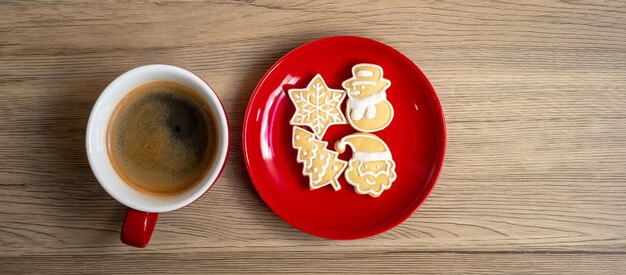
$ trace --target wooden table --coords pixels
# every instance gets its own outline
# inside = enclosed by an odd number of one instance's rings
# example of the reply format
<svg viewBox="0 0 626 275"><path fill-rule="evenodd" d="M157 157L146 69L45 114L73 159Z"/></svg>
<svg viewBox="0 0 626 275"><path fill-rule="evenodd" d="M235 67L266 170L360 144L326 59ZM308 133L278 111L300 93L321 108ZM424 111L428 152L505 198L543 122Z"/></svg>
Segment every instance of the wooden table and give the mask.
<svg viewBox="0 0 626 275"><path fill-rule="evenodd" d="M418 273L626 273L626 3L618 1L507 1L437 1L425 2L263 1L155 2L3 1L0 5L0 273L105 273L279 272ZM447 120L448 144L446 163L434 192L420 210L397 228L371 238L353 241L330 241L304 234L281 220L261 201L246 173L241 148L241 126L248 99L261 76L281 56L300 44L331 35L367 36L395 47L415 62L431 80L440 97ZM125 208L106 194L94 178L86 159L84 135L88 116L97 96L112 79L130 68L151 63L166 63L191 69L210 83L223 100L232 124L231 154L226 169L214 188L194 205L161 216L149 248L140 250L120 244L119 231Z"/></svg>

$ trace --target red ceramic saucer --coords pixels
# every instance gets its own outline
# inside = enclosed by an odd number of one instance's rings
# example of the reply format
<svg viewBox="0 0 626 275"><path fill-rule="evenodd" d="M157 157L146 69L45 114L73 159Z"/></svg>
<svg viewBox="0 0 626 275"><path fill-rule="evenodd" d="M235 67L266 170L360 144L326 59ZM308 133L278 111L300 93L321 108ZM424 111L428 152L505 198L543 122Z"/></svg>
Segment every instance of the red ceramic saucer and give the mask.
<svg viewBox="0 0 626 275"><path fill-rule="evenodd" d="M304 232L328 239L353 239L371 236L392 228L408 218L424 201L434 186L443 163L446 138L443 113L434 89L424 75L413 62L396 50L384 44L368 39L357 37L330 37L308 43L288 53L273 65L259 82L248 104L243 127L243 152L248 171L257 191L268 206L285 221ZM351 77L351 67L358 63L372 63L380 65L384 70L384 77L391 81L391 87L387 91L387 97L396 113L389 127L374 133L386 142L396 163L397 181L378 198L357 194L344 178L340 176L341 190L335 192L330 185L316 190L309 190L308 178L302 175L302 165L296 162L297 150L291 147L292 126L288 122L296 110L285 92L289 89L305 87L316 74L320 73L330 88L342 89L341 82ZM347 125L331 125L323 139L329 142L329 150L337 140L356 131ZM345 160L349 159L351 154L350 150L339 156Z"/></svg>

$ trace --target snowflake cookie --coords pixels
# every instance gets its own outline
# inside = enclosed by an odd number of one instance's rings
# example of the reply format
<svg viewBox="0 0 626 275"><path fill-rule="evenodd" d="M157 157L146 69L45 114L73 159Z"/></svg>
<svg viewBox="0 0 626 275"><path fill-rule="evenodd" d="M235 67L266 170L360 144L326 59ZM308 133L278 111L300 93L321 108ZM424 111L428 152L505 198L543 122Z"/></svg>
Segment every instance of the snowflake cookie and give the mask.
<svg viewBox="0 0 626 275"><path fill-rule="evenodd" d="M355 129L362 132L373 132L381 130L387 127L392 121L394 114L393 108L386 96L386 90L391 86L391 82L387 79L383 78L383 68L374 64L357 64L352 67L353 77L347 80L342 83L343 88L347 91L348 99L346 109L346 115L351 126Z"/></svg>
<svg viewBox="0 0 626 275"><path fill-rule="evenodd" d="M373 197L379 197L384 191L389 189L396 178L396 174L395 169L396 165L392 158L391 153L386 143L376 135L368 133L355 133L342 138L335 145L335 150L340 153L345 152L347 146L351 146L353 153L352 157L348 162L348 167L345 173L345 178L348 183L354 186L356 193L364 195L367 194Z"/></svg>
<svg viewBox="0 0 626 275"><path fill-rule="evenodd" d="M341 189L338 178L347 166L347 162L338 158L338 153L334 151L326 149L328 142L315 139L314 134L300 127L294 126L292 137L292 147L298 150L297 163L304 163L303 175L309 176L309 186L311 190L319 188L330 184L336 191Z"/></svg>
<svg viewBox="0 0 626 275"><path fill-rule="evenodd" d="M343 124L347 123L342 111L340 110L340 106L346 95L346 91L336 89L332 89L327 86L320 74L317 74L309 83L306 88L300 89L289 89L287 94L297 109L289 124L296 126L308 126L313 132L318 139L322 138L327 130L332 125Z"/></svg>

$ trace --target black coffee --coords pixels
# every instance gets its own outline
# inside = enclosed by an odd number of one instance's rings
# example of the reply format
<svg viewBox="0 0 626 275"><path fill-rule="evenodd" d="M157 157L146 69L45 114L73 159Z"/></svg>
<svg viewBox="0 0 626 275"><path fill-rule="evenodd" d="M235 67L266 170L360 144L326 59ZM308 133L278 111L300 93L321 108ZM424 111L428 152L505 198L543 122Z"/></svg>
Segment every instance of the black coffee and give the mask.
<svg viewBox="0 0 626 275"><path fill-rule="evenodd" d="M123 98L114 111L108 127L108 150L114 169L128 185L141 192L153 195L171 195L185 191L200 181L207 171L210 164L217 145L216 132L210 111L204 102L194 90L181 84L170 81L152 81L136 87Z"/></svg>

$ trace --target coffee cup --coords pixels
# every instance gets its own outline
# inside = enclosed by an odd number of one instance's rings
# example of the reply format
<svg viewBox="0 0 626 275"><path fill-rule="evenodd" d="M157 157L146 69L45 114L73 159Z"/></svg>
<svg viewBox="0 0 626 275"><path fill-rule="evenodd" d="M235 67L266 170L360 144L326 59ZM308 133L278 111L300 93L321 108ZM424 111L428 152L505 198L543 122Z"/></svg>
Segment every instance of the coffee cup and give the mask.
<svg viewBox="0 0 626 275"><path fill-rule="evenodd" d="M172 211L188 205L200 198L214 184L224 167L228 155L229 139L229 128L226 113L218 97L211 87L199 77L191 72L178 67L158 64L142 66L124 73L111 82L100 95L93 108L89 118L86 135L86 148L90 165L96 178L106 192L119 202L128 207L125 219L121 231L121 240L126 244L137 247L146 247L152 235L159 213ZM178 192L162 195L156 195L144 192L132 186L117 167L124 164L114 163L110 152L109 133L110 122L117 108L127 95L137 87L155 81L169 81L183 85L195 93L194 97L201 101L212 117L211 121L214 132L212 137L214 144L211 154L211 161L193 184L187 188Z"/></svg>

